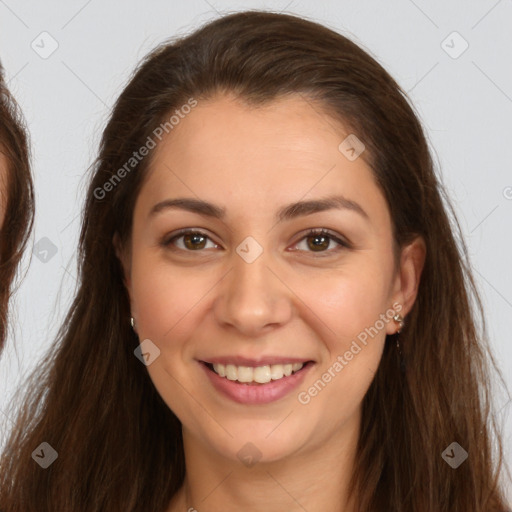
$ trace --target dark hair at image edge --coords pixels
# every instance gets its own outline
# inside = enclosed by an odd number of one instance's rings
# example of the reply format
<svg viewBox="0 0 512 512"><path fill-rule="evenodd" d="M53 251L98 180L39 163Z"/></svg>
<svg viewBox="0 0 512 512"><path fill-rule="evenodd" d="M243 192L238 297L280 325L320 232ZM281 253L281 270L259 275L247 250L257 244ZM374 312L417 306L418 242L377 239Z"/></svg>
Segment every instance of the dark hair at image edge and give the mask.
<svg viewBox="0 0 512 512"><path fill-rule="evenodd" d="M388 336L380 365L363 402L362 424L352 488L359 511L448 512L505 511L506 505L498 475L504 467L499 430L491 410L490 370L501 376L488 347L482 307L471 273L462 236L457 244L447 212L452 213L458 238L460 230L434 170L425 135L414 112L399 86L376 61L345 37L321 25L290 15L250 11L224 16L181 39L174 39L154 50L137 68L115 105L104 132L86 200L79 245L78 292L57 338L37 372L26 382L27 396L2 456L0 476L0 509L4 512L60 511L97 512L164 511L183 481L185 468L180 422L158 394L145 368L132 353L139 343L129 324L130 308L121 268L111 241L116 233L126 248L129 244L134 204L151 161L150 153L102 199L95 198L95 191L103 186L171 113L192 98L200 102L226 91L254 107L296 93L360 138L366 146L364 154L389 205L397 249L419 235L426 239L427 255L416 302L408 315L400 339L408 370L402 374L393 336ZM440 455L455 440L469 453L469 459L454 471ZM30 454L44 441L58 451L58 459L45 470L35 463ZM480 316L482 333L478 332L477 312Z"/></svg>
<svg viewBox="0 0 512 512"><path fill-rule="evenodd" d="M15 290L13 283L24 250L27 244L33 224L34 208L34 196L30 165L29 141L24 119L20 110L5 84L3 68L0 62L0 152L5 157L6 165L6 174L0 176L2 187L0 201L6 211L0 231L0 356L3 350L7 334L8 302Z"/></svg>

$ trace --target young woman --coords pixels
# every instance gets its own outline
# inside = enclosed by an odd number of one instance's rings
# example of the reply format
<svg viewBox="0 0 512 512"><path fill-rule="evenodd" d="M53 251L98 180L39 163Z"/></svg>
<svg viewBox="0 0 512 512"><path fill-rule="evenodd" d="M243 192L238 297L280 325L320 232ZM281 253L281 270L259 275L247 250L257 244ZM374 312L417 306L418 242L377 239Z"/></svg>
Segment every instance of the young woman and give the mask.
<svg viewBox="0 0 512 512"><path fill-rule="evenodd" d="M9 92L4 81L3 69L0 63L0 355L3 349L7 332L8 302L13 290L12 284L24 249L28 240L33 220L33 206L34 202L33 187L30 171L27 135L21 113Z"/></svg>
<svg viewBox="0 0 512 512"><path fill-rule="evenodd" d="M106 128L87 197L79 248L79 289L56 343L28 384L31 388L1 459L0 507L4 512L53 511L318 511L490 512L506 510L499 433L494 425L489 394L489 372L494 363L471 306L473 297L482 312L463 244L457 246L458 226L449 223L450 206L439 183L421 125L400 87L374 59L346 38L318 24L289 15L253 11L233 14L214 21L187 37L161 45L142 62L118 100Z"/></svg>

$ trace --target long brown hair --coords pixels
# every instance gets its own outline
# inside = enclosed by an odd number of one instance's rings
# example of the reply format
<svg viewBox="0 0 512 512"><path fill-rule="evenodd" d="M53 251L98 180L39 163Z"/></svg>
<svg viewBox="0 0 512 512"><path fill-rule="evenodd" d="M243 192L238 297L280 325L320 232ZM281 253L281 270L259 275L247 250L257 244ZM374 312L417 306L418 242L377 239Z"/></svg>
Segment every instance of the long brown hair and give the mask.
<svg viewBox="0 0 512 512"><path fill-rule="evenodd" d="M20 109L4 83L2 66L0 63L0 151L6 159L6 176L0 176L1 181L6 185L0 201L5 209L5 216L0 227L0 355L2 352L7 332L8 302L14 290L13 283L16 272L32 228L34 212L34 197L33 186L30 169L30 159L28 133Z"/></svg>
<svg viewBox="0 0 512 512"><path fill-rule="evenodd" d="M459 226L447 213L453 211L436 174L421 123L400 87L372 57L345 37L321 25L290 15L248 10L219 18L188 36L162 44L142 61L117 101L104 132L87 195L79 245L78 291L55 343L27 384L29 391L1 459L0 506L3 512L84 511L164 511L183 481L185 469L180 422L158 394L146 370L133 353L139 343L129 324L130 310L121 268L111 241L117 233L124 244L130 239L134 203L151 160L151 153L128 172L125 164L154 134L159 125L189 99L206 100L221 92L232 92L251 105L260 105L290 94L299 94L348 127L364 141L368 162L387 201L393 222L393 235L399 248L419 234L426 241L427 255L417 299L400 337L407 370L402 373L392 337L387 342L379 368L363 402L363 417L352 487L359 511L456 512L504 511L505 499L499 478L502 462L499 432L492 415L489 373L496 366L487 346L484 323L479 333L477 313L484 314L471 273ZM440 455L454 441L469 453L469 460L453 470ZM45 470L35 463L31 454L45 441L58 453L58 458ZM498 441L497 453L493 453L493 441Z"/></svg>

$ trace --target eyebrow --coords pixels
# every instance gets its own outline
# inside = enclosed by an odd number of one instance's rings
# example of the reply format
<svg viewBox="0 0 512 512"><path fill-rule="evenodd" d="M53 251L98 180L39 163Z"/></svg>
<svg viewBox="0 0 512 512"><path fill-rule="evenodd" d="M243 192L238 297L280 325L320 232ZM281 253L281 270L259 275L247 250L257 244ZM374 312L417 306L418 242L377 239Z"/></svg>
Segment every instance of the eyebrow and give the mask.
<svg viewBox="0 0 512 512"><path fill-rule="evenodd" d="M316 199L294 202L283 207L276 213L275 220L279 222L290 220L295 218L333 209L354 211L366 220L370 221L369 216L363 208L356 202L339 195ZM203 200L192 198L175 198L165 200L158 203L152 208L149 214L150 217L158 213L168 209L181 209L204 216L222 220L226 217L226 210L219 206Z"/></svg>

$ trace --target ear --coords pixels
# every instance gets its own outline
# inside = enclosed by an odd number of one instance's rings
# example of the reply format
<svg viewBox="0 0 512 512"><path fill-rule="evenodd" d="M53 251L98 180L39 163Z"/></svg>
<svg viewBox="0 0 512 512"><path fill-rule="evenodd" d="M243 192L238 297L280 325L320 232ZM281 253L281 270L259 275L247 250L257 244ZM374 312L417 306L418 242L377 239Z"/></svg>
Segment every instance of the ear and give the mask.
<svg viewBox="0 0 512 512"><path fill-rule="evenodd" d="M400 257L400 265L393 285L392 304L399 303L402 307L399 311L396 307L396 311L404 318L412 308L416 299L420 282L421 275L423 270L426 257L426 245L423 237L419 236L402 249ZM388 334L394 334L396 331L396 326L392 322L388 324Z"/></svg>
<svg viewBox="0 0 512 512"><path fill-rule="evenodd" d="M121 264L123 272L123 283L128 292L131 302L131 258L130 251L126 250L121 241L119 234L116 232L113 237L112 241L115 251L117 257Z"/></svg>

